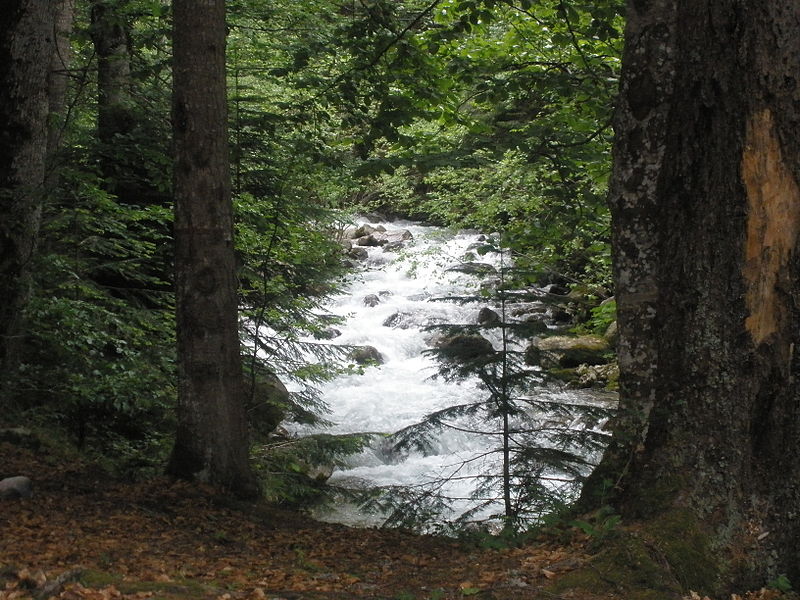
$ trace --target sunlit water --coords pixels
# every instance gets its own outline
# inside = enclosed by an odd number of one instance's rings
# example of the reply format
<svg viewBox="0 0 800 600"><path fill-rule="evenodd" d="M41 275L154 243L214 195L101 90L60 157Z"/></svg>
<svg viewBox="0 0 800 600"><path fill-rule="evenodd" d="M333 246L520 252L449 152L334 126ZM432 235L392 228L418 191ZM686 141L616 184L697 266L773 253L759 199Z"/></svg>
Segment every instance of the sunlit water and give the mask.
<svg viewBox="0 0 800 600"><path fill-rule="evenodd" d="M486 394L473 379L456 383L437 378L436 361L424 352L431 347L432 332L424 326L439 323L476 323L479 310L485 306L492 307L491 300L462 304L437 298L476 294L492 275L481 277L446 270L468 259L500 268L503 257L493 251L479 256L474 250L486 238L475 232L452 232L408 222L382 223L389 230L408 229L415 236L398 252L385 251L379 247L368 247L369 256L360 272L354 276L342 294L332 299L328 307L331 313L346 317L346 321L336 327L342 334L330 343L374 346L383 357L384 364L367 368L364 374L339 377L322 387L323 398L332 412L327 417L334 424L325 432L334 433L376 432L388 434L418 422L433 411L477 399ZM418 484L458 472L459 477L447 485L447 494L464 499L455 503L457 512L470 506L468 498L474 482L464 477L476 474L487 468L496 468L496 458L477 459L497 440L453 430L445 430L426 453L412 452L399 456L387 451L379 439L372 447L349 459L348 466L335 471L329 482L346 486L369 485L385 486ZM356 506L345 504L319 511L317 518L354 525L378 525L384 516L367 514ZM369 306L363 301L372 294L381 299L377 305ZM313 431L295 426L292 432L301 435ZM390 325L384 325L393 315L398 315ZM500 340L492 342L499 348Z"/></svg>

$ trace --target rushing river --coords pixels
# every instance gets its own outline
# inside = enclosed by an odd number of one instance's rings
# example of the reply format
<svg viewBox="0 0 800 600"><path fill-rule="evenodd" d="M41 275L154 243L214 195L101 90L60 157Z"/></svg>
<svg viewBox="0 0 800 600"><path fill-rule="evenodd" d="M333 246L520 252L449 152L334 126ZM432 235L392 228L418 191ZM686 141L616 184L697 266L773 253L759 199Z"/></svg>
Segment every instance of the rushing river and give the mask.
<svg viewBox="0 0 800 600"><path fill-rule="evenodd" d="M399 248L366 247L367 257L342 294L332 299L328 308L331 313L347 317L344 323L335 327L342 332L332 343L375 347L382 357L382 365L367 367L364 374L339 377L322 387L323 397L332 412L326 417L334 423L327 433L379 432L389 434L420 421L431 412L477 398L486 392L480 389L477 380L467 380L457 383L434 377L438 372L436 361L424 351L431 347L432 332L425 326L440 323L477 323L479 309L491 305L491 301L464 303L439 300L443 297L474 295L491 275L484 277L448 270L467 261L482 262L499 269L503 257L493 252L478 256L473 250L486 238L475 232L453 232L409 222L381 223L388 231L409 230L414 237ZM347 468L337 469L329 482L352 487L361 484L382 486L415 485L457 472L459 476L448 484L447 494L464 499L456 503L459 510L470 507L468 497L474 483L468 476L492 467L486 457L479 459L496 440L453 429L445 429L428 451L392 454L379 439L372 447L350 458ZM362 513L355 505L343 504L318 514L318 518L355 525L377 525L384 517ZM311 431L294 427L294 433L301 435ZM501 339L490 339L497 349Z"/></svg>

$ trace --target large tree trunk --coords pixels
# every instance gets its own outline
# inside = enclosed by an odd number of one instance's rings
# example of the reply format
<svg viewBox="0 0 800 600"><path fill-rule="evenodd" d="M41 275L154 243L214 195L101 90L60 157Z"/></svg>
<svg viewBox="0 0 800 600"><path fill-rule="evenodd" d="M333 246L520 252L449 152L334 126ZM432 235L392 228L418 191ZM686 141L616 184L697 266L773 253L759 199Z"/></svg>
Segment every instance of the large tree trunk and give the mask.
<svg viewBox="0 0 800 600"><path fill-rule="evenodd" d="M30 265L38 236L45 171L45 161L47 145L48 73L54 40L53 32L54 22L52 3L35 0L17 0L5 2L0 22L0 298L0 367L4 370L13 365L21 332L21 316L29 295Z"/></svg>
<svg viewBox="0 0 800 600"><path fill-rule="evenodd" d="M597 491L600 478L617 485L619 504L626 517L653 522L681 510L710 540L708 563L680 581L688 586L716 571L719 585L759 586L781 572L800 582L800 389L797 385L800 332L800 254L797 249L800 220L800 3L753 0L630 0L621 92L616 121L615 161L611 195L619 317L622 417L615 440L584 496Z"/></svg>
<svg viewBox="0 0 800 600"><path fill-rule="evenodd" d="M51 158L61 145L62 134L66 126L65 121L65 101L69 80L69 70L72 60L72 52L70 44L70 38L73 29L75 5L75 0L55 0L54 44L51 58L48 89L49 121L47 150ZM48 174L54 171L54 166L50 160L48 166Z"/></svg>
<svg viewBox="0 0 800 600"><path fill-rule="evenodd" d="M173 122L175 153L175 196L176 284L179 384L179 426L169 471L176 476L204 480L227 488L241 495L254 495L257 491L248 461L249 444L243 403L244 392L238 332L237 282L233 240L232 208L227 129L225 54L226 29L224 0L209 0L199 4L191 0L176 0L173 4L174 25L173 102Z"/></svg>

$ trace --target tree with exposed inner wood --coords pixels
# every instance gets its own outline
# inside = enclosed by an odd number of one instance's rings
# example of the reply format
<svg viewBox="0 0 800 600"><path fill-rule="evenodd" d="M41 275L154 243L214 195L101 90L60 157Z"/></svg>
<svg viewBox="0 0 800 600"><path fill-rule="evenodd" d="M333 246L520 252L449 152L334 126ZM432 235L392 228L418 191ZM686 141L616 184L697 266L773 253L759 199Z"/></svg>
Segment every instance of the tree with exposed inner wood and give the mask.
<svg viewBox="0 0 800 600"><path fill-rule="evenodd" d="M615 123L616 136L611 195L615 273L620 334L621 412L613 443L583 494L583 507L612 499L627 520L639 521L659 540L684 537L684 548L663 554L682 588L725 590L734 586L759 587L780 574L800 582L800 401L798 347L800 340L800 141L800 4L794 2L629 0L620 98Z"/></svg>

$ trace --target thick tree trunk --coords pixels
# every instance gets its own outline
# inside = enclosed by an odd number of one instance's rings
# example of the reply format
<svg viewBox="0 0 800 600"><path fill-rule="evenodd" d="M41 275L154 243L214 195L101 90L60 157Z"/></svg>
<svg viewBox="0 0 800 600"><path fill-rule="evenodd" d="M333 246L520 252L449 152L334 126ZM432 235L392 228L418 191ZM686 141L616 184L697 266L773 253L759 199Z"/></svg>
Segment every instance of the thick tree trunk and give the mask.
<svg viewBox="0 0 800 600"><path fill-rule="evenodd" d="M174 25L173 118L175 153L175 196L176 284L179 384L179 426L169 471L176 476L208 481L245 496L257 494L257 489L249 465L247 428L243 406L244 392L238 331L237 281L233 242L232 208L227 129L225 54L225 0L176 0L173 4Z"/></svg>
<svg viewBox="0 0 800 600"><path fill-rule="evenodd" d="M681 510L710 538L711 570L698 568L695 573L717 572L720 585L759 586L781 572L800 582L800 395L797 347L800 342L800 253L797 249L800 220L800 3L753 0L629 0L628 19L611 196L620 333L622 419L614 442L585 495L598 491L600 478L618 486L620 506L626 517L650 521ZM696 581L686 574L685 586Z"/></svg>
<svg viewBox="0 0 800 600"><path fill-rule="evenodd" d="M130 25L122 10L124 2L107 0L92 0L90 31L98 61L98 136L101 142L111 147L117 136L129 133L132 128L134 120L131 114L131 52Z"/></svg>
<svg viewBox="0 0 800 600"><path fill-rule="evenodd" d="M45 171L45 160L47 144L48 72L53 49L53 9L51 3L34 0L17 0L5 3L0 21L0 298L0 366L4 371L14 363L21 331L21 316L29 295L30 265L38 236Z"/></svg>
<svg viewBox="0 0 800 600"><path fill-rule="evenodd" d="M72 51L70 45L70 37L73 29L75 5L75 0L56 0L55 5L54 34L54 44L50 67L48 90L49 120L47 150L48 148L48 175L52 175L56 169L52 158L60 146L62 134L65 128L65 101L69 80L69 70L72 60Z"/></svg>

